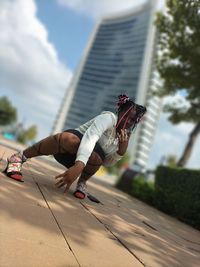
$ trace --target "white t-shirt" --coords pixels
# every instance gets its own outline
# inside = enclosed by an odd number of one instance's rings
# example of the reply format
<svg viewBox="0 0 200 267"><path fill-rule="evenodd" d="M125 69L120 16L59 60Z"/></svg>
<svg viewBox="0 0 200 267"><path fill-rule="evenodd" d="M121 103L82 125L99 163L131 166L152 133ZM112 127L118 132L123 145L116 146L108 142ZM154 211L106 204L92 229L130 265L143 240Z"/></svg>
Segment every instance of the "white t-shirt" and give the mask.
<svg viewBox="0 0 200 267"><path fill-rule="evenodd" d="M105 166L112 165L118 161L123 157L116 153L118 149L118 139L116 136L116 129L115 127L117 123L117 116L113 113L109 111L105 111L91 120L75 129L83 134L83 135L77 154L76 161L82 161L86 165L89 158L94 148L97 141L103 150L105 154L105 158L103 164Z"/></svg>

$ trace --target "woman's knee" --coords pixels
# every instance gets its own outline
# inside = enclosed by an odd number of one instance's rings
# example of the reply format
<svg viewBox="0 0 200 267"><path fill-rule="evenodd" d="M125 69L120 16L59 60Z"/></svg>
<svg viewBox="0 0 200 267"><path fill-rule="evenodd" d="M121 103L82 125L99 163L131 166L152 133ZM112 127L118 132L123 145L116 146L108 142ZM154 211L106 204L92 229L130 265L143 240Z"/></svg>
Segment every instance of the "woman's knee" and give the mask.
<svg viewBox="0 0 200 267"><path fill-rule="evenodd" d="M62 152L68 152L72 154L73 154L77 153L78 147L79 149L80 141L79 137L72 133L66 132L64 132L58 135L61 135L58 137L60 140L60 145L64 151Z"/></svg>

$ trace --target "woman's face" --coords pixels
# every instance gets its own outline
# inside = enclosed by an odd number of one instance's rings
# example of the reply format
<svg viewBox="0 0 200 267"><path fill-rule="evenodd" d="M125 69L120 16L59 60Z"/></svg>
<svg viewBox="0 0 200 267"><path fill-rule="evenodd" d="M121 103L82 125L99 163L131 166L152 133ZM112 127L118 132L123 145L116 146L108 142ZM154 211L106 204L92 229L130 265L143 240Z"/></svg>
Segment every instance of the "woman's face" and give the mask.
<svg viewBox="0 0 200 267"><path fill-rule="evenodd" d="M136 117L136 107L134 107L124 116L122 115L126 113L124 112L122 112L119 116L118 121L120 121L120 122L117 128L120 130L124 128L124 129L128 129L132 127L134 125ZM120 120L121 118L121 122Z"/></svg>

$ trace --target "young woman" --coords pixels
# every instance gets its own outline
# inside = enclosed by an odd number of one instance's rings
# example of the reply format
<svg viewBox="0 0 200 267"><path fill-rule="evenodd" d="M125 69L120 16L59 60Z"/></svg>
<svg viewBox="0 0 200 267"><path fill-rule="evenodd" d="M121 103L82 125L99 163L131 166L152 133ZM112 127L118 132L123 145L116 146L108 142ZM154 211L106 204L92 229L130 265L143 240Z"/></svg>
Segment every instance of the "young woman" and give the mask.
<svg viewBox="0 0 200 267"><path fill-rule="evenodd" d="M21 172L22 164L28 159L43 155L53 155L56 160L67 168L65 172L55 177L56 179L56 185L58 188L65 186L64 193L68 190L73 182L79 177L79 178L74 195L78 198L84 199L87 193L86 188L86 181L97 172L101 165L107 166L112 165L121 159L127 149L130 136L132 131L140 121L142 117L146 112L146 108L137 104L126 95L120 95L118 98L116 115L109 111L102 112L102 113L79 127L75 129L70 129L63 132L48 137L21 152L13 154L8 160L8 164L5 171L7 176L18 181L23 181L23 177Z"/></svg>

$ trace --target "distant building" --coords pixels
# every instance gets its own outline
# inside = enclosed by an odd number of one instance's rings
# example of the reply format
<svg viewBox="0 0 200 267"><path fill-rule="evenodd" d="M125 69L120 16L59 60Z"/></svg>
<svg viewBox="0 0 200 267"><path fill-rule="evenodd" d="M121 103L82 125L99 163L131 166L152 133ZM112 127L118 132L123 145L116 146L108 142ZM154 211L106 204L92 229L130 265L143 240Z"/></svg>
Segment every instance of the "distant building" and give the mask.
<svg viewBox="0 0 200 267"><path fill-rule="evenodd" d="M156 7L156 0L151 0L138 8L102 19L97 25L86 48L64 99L56 120L53 131L55 133L70 128L74 128L85 122L101 112L103 110L108 110L115 111L115 102L119 94L126 93L133 98L140 104L146 105L148 112L144 121L138 128L132 136L130 141L129 152L131 156L131 164L137 169L145 169L147 165L150 151L155 133L160 111L161 104L159 98L151 96L151 89L159 86L154 68L154 64L156 41L156 35L155 28L153 24Z"/></svg>

